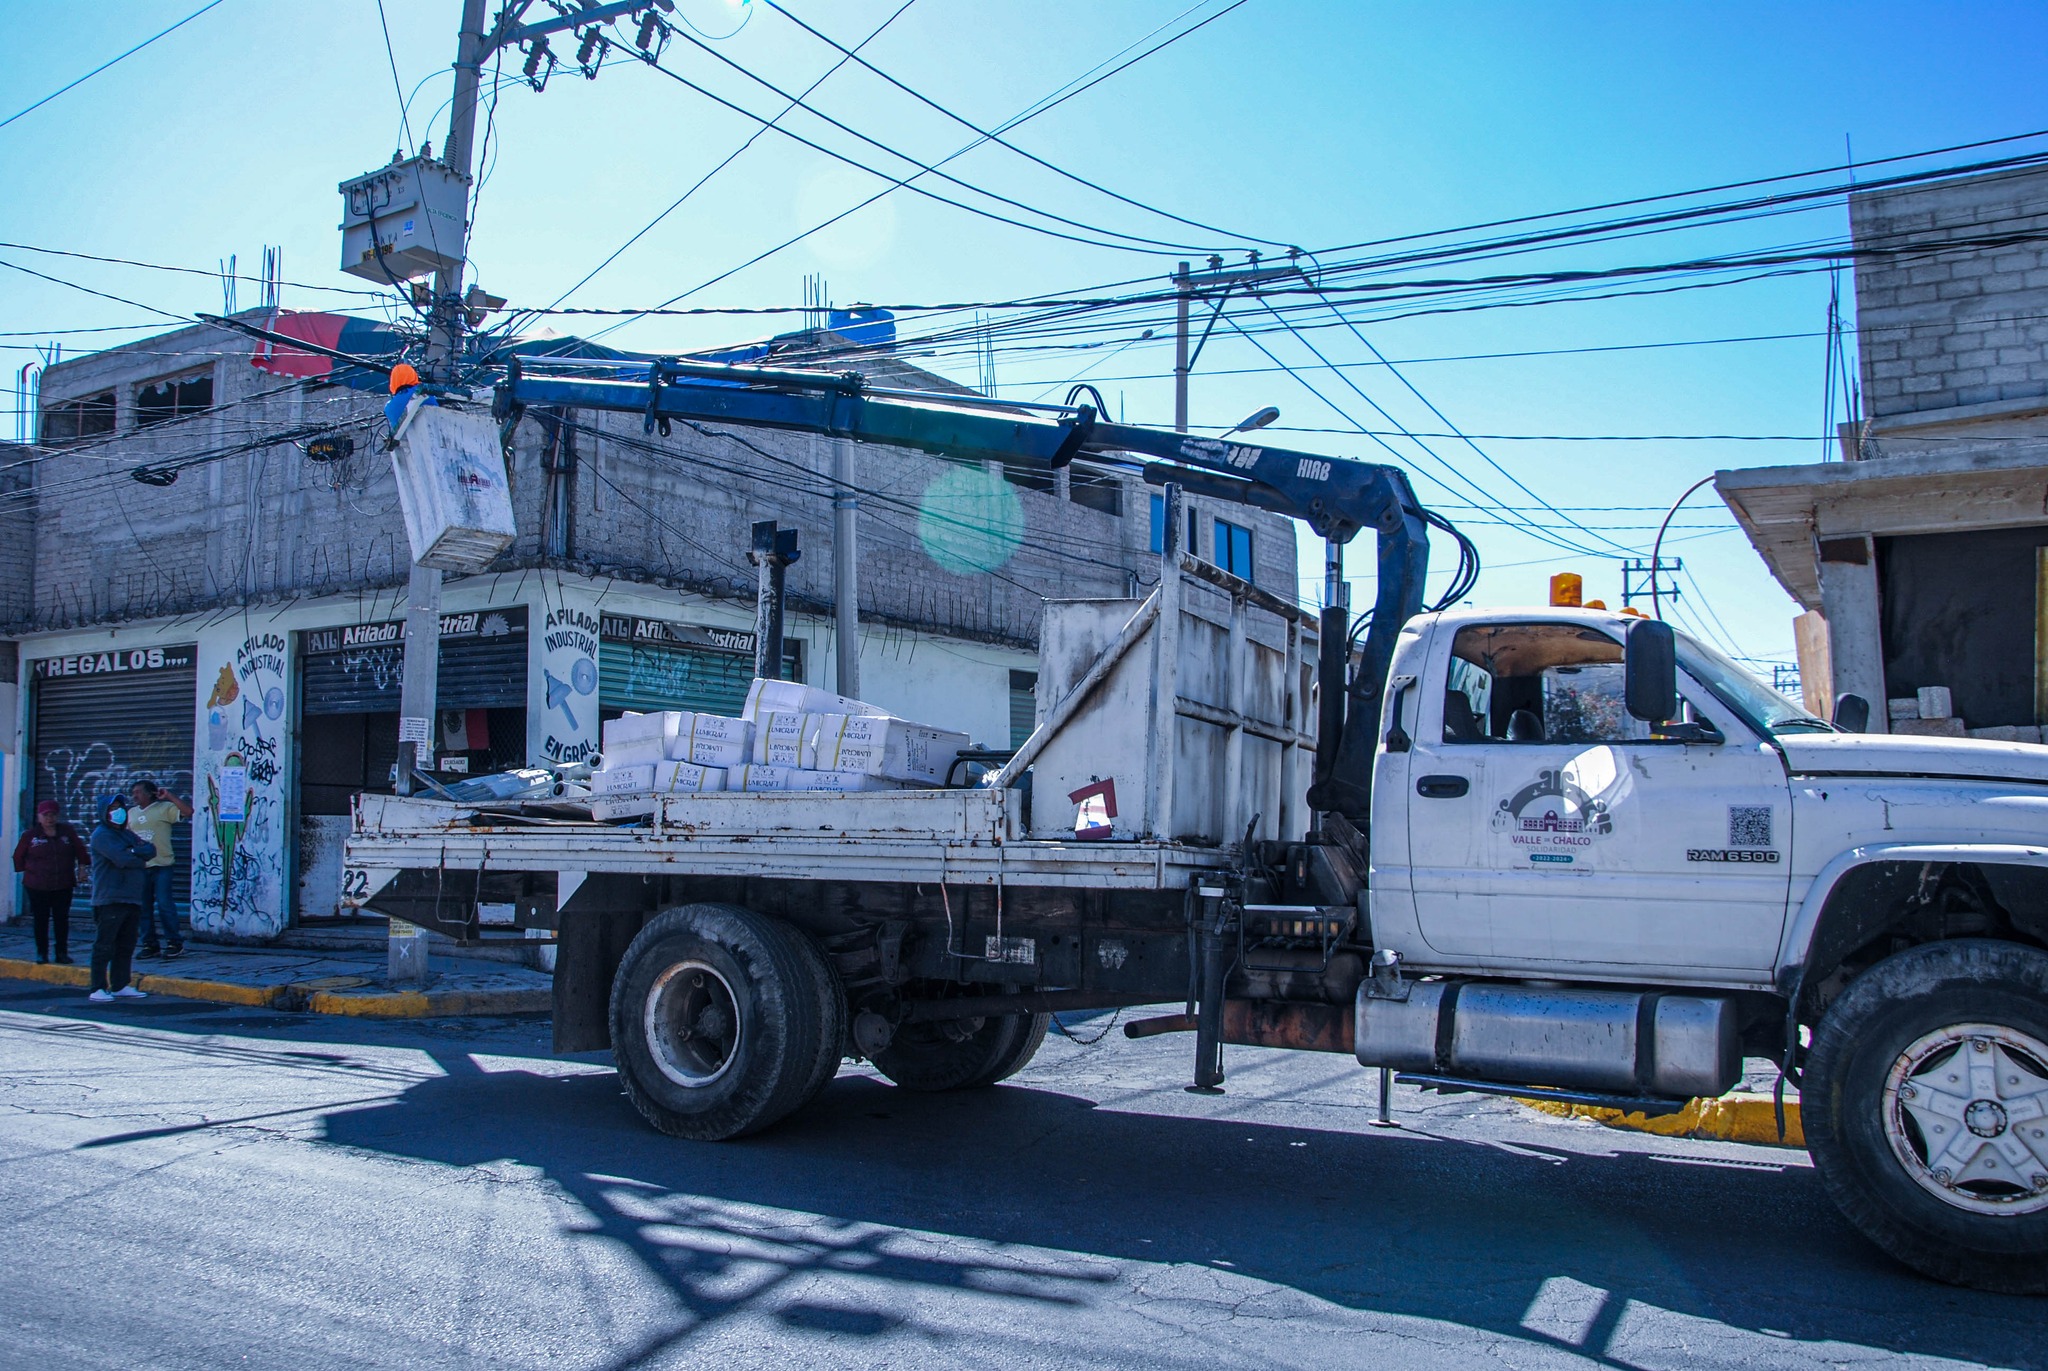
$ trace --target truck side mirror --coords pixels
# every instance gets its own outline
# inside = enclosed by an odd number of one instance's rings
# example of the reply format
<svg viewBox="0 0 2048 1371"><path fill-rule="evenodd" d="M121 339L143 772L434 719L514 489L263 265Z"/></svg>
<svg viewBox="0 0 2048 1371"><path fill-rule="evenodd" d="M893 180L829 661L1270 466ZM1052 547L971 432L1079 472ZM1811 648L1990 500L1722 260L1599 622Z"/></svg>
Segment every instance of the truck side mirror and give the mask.
<svg viewBox="0 0 2048 1371"><path fill-rule="evenodd" d="M1835 701L1832 721L1836 728L1846 732L1859 733L1868 731L1871 703L1856 693L1842 693Z"/></svg>
<svg viewBox="0 0 2048 1371"><path fill-rule="evenodd" d="M1630 622L1625 641L1625 705L1630 716L1651 723L1662 723L1678 714L1676 671L1675 637L1670 625L1658 620L1643 619Z"/></svg>

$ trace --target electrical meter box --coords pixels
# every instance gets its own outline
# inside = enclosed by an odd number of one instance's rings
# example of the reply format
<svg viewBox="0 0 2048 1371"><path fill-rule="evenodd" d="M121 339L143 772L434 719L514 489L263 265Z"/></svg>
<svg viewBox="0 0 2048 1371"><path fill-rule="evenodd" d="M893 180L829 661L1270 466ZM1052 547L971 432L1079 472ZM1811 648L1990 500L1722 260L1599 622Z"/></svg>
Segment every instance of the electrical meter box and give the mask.
<svg viewBox="0 0 2048 1371"><path fill-rule="evenodd" d="M455 265L461 259L470 180L445 164L423 156L394 162L338 186L345 199L341 271L382 284L415 279Z"/></svg>

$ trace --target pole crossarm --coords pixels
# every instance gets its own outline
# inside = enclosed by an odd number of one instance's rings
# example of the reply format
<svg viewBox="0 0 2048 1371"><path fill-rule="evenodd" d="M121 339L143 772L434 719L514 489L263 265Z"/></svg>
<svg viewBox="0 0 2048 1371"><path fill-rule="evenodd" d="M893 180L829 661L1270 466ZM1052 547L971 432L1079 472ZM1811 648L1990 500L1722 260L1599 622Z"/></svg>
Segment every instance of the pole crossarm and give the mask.
<svg viewBox="0 0 2048 1371"><path fill-rule="evenodd" d="M589 4L572 14L526 24L517 23L517 18L527 10L528 4L509 6L501 15L499 25L483 41L480 59L506 47L513 46L550 34L607 22L654 7L654 0L615 0L615 3Z"/></svg>

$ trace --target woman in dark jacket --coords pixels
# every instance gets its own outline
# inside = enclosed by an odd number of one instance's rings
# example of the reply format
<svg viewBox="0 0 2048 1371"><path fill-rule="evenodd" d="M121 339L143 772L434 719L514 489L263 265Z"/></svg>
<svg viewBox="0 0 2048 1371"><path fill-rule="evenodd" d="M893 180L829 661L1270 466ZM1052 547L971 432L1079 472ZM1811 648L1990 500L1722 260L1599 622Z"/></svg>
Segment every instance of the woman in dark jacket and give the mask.
<svg viewBox="0 0 2048 1371"><path fill-rule="evenodd" d="M144 898L146 862L155 855L155 844L127 829L127 800L113 795L102 802L98 822L90 835L92 902L97 931L91 962L91 991L88 998L94 1001L143 998L145 993L128 984Z"/></svg>
<svg viewBox="0 0 2048 1371"><path fill-rule="evenodd" d="M56 964L73 964L68 952L69 914L75 888L89 866L90 856L85 843L74 827L60 818L60 805L52 799L37 803L34 823L21 835L13 854L14 870L22 875L32 918L38 963L49 963L53 930Z"/></svg>

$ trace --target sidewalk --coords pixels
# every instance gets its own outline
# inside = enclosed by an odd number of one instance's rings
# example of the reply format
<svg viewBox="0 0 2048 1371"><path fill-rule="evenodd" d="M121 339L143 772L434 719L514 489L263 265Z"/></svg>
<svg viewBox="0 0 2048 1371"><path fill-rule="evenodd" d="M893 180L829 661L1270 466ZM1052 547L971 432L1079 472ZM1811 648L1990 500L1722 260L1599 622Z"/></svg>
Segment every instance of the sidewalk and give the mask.
<svg viewBox="0 0 2048 1371"><path fill-rule="evenodd" d="M218 1003L324 1014L393 1018L546 1013L551 1009L552 978L545 973L497 961L441 954L430 957L431 979L425 990L396 990L386 985L384 950L358 947L321 950L222 946L190 941L186 955L171 961L136 961L134 983L144 992ZM0 977L79 987L81 997L88 987L92 920L73 912L71 953L76 965L36 964L31 930L25 921L0 926Z"/></svg>

